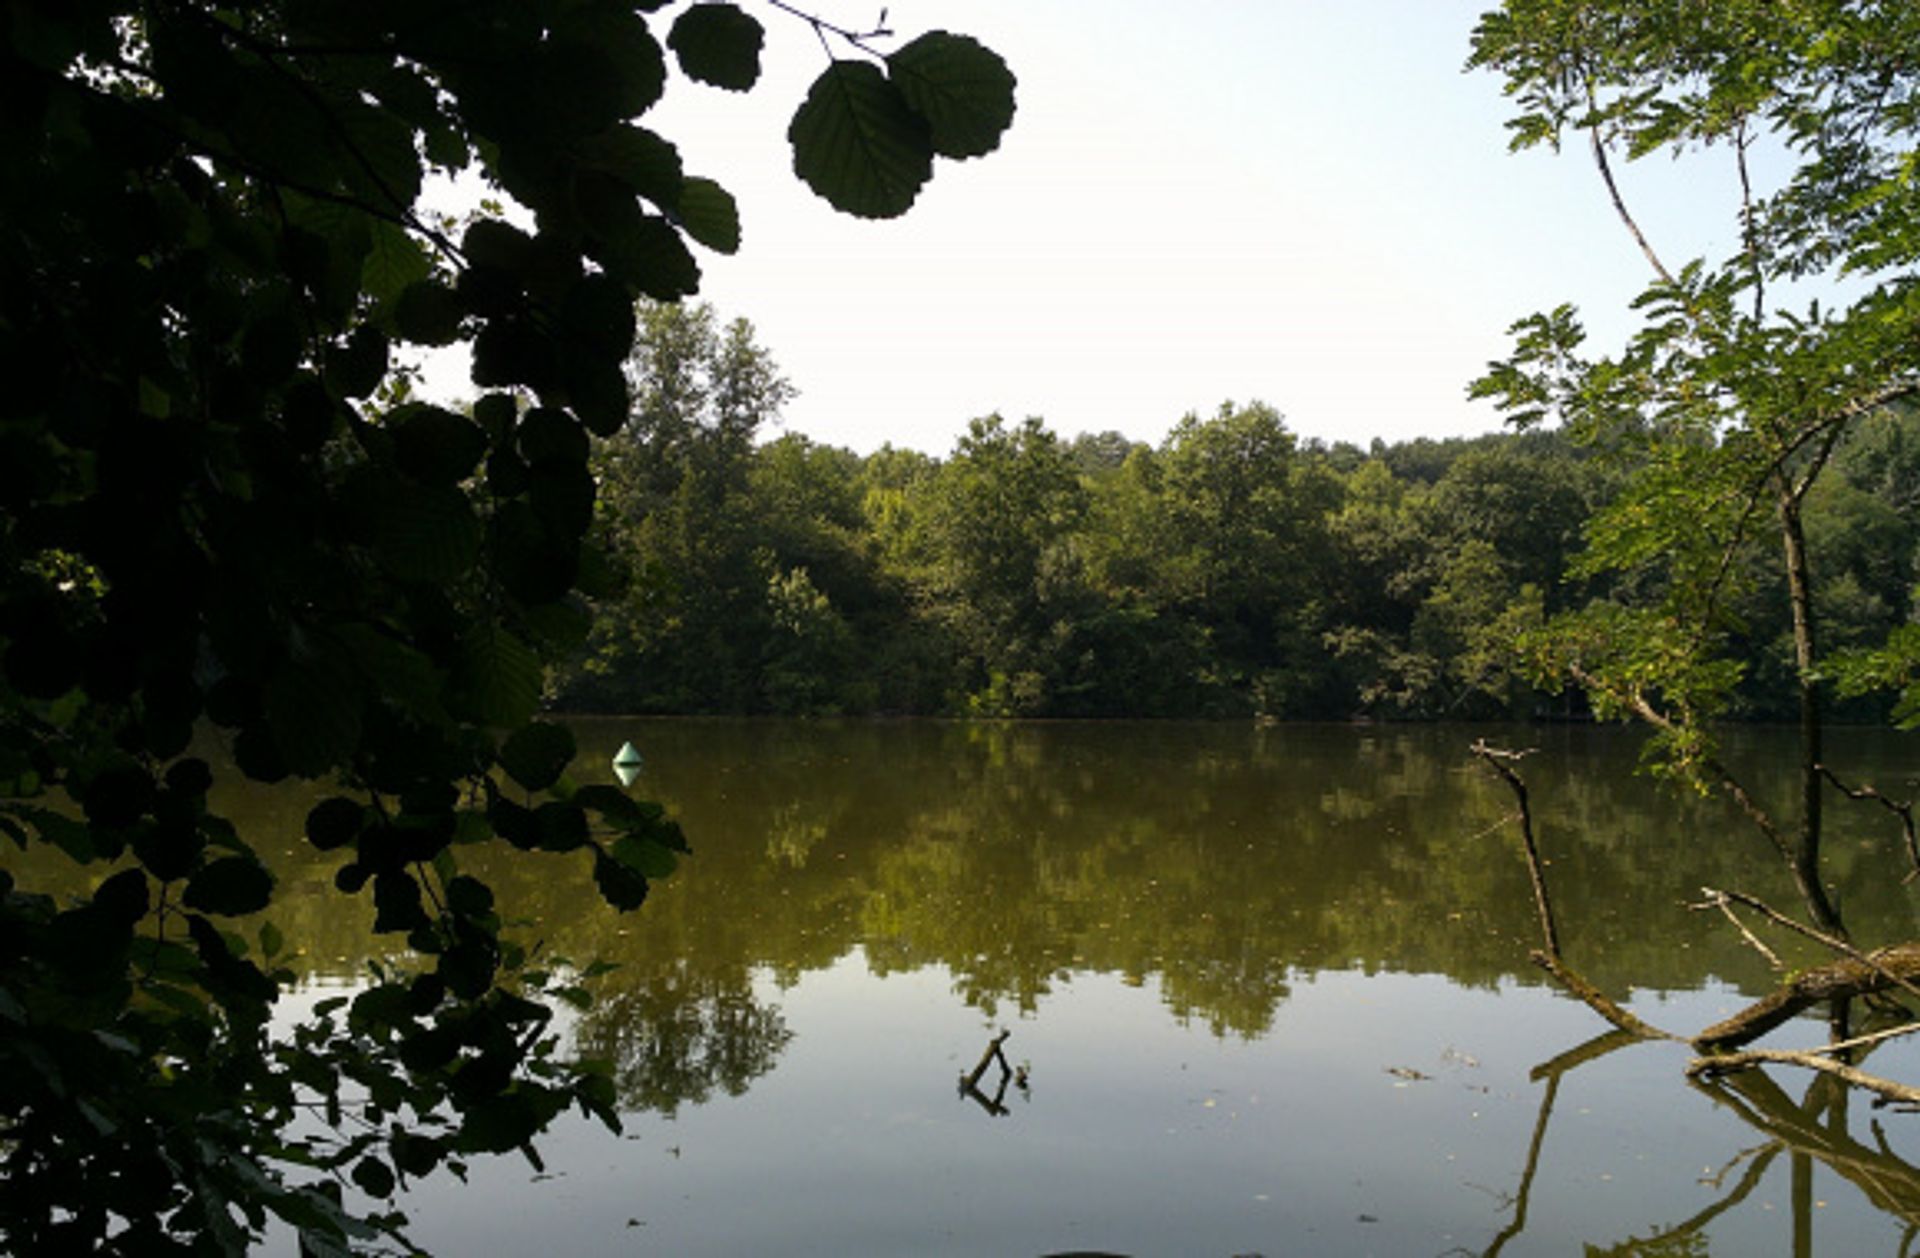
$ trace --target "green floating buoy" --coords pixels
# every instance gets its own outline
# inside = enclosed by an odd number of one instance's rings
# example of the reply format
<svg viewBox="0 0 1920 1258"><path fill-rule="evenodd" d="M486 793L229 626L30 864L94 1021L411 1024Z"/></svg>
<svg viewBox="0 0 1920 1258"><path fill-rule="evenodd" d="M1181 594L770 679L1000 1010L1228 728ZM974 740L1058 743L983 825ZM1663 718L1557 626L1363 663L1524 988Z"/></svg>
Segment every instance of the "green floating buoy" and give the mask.
<svg viewBox="0 0 1920 1258"><path fill-rule="evenodd" d="M644 760L638 749L630 741L624 743L613 759L612 764L613 770L623 786L629 786L639 777L644 765Z"/></svg>

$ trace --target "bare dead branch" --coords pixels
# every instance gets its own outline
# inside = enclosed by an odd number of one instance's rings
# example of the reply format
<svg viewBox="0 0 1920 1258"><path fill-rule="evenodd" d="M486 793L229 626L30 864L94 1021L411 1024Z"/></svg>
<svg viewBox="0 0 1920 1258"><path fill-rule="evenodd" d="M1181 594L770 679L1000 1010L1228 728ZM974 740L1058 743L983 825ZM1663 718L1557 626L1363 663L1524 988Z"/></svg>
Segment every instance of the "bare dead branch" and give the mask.
<svg viewBox="0 0 1920 1258"><path fill-rule="evenodd" d="M1701 903L1688 906L1690 910L1699 911L1717 908L1739 932L1750 946L1760 953L1774 970L1781 971L1786 968L1780 958L1743 923L1733 911L1728 899L1722 895L1716 895Z"/></svg>
<svg viewBox="0 0 1920 1258"><path fill-rule="evenodd" d="M1851 1085L1869 1090L1897 1104L1920 1107L1920 1089L1885 1079L1815 1053L1786 1050L1752 1049L1734 1053L1700 1057L1689 1062L1685 1070L1689 1078L1710 1077L1765 1064L1782 1064L1796 1066L1833 1076Z"/></svg>
<svg viewBox="0 0 1920 1258"><path fill-rule="evenodd" d="M1529 954L1532 962L1555 978L1566 990L1620 1030L1641 1039L1664 1039L1684 1042L1681 1037L1645 1022L1619 1005L1577 973L1568 968L1557 958L1537 950Z"/></svg>
<svg viewBox="0 0 1920 1258"><path fill-rule="evenodd" d="M1897 816L1901 820L1904 842L1912 868L1903 881L1910 882L1920 875L1920 839L1916 835L1912 801L1896 801L1886 796L1870 785L1849 788L1827 765L1816 766L1831 785L1852 800L1877 802Z"/></svg>
<svg viewBox="0 0 1920 1258"><path fill-rule="evenodd" d="M1505 781L1514 794L1518 805L1521 834L1546 954L1558 960L1560 954L1559 942L1544 875L1533 832L1528 792L1524 782L1512 765L1530 753L1494 748L1483 739L1473 743L1472 752L1495 773Z"/></svg>

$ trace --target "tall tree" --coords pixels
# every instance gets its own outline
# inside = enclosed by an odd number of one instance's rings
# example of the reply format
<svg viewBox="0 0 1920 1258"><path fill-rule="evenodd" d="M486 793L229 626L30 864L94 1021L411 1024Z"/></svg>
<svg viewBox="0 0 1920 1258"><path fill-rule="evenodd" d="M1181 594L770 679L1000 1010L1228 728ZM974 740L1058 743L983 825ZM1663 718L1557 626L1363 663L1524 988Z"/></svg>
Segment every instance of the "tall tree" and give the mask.
<svg viewBox="0 0 1920 1258"><path fill-rule="evenodd" d="M723 327L709 304L643 303L628 373L634 404L620 430L594 442L590 461L598 487L598 536L623 580L620 594L597 600L581 673L569 679L570 698L604 709L642 711L753 708L762 640L769 626L768 583L781 575L770 568L747 492L755 439L774 423L793 390L745 320L735 319Z"/></svg>
<svg viewBox="0 0 1920 1258"><path fill-rule="evenodd" d="M596 0L396 0L378 5L194 0L19 0L0 24L0 357L10 384L0 408L0 834L17 849L91 865L99 881L75 904L39 893L23 862L0 873L0 1247L13 1252L240 1253L277 1216L311 1253L338 1253L400 1227L398 1212L345 1206L343 1182L384 1203L401 1180L529 1143L553 1115L574 1104L618 1126L609 1080L553 1057L552 1014L487 885L461 869L461 844L497 840L577 864L616 908L636 908L684 842L664 814L609 787L568 788L569 733L534 719L543 663L579 642L582 594L602 590L587 439L625 424L635 299L688 297L700 279L689 240L724 254L739 243L735 202L639 120L667 90L669 53L687 79L743 91L758 78L762 24L735 4ZM880 53L879 36L814 25L836 50L789 129L797 174L840 210L881 218L907 210L939 158L987 153L1013 116L1013 79L999 58L968 38L936 31ZM405 941L413 957L283 1037L268 1030L285 981L272 922L236 933L246 915L273 910L277 887L250 840L209 809L210 764L190 753L198 720L231 734L239 770L254 778L337 778L339 790L307 817L306 839L340 855L339 892L371 891L373 928ZM468 415L410 400L390 372L397 346L467 345L480 397ZM422 198L430 174L468 171L525 212L450 224Z"/></svg>
<svg viewBox="0 0 1920 1258"><path fill-rule="evenodd" d="M1820 878L1824 690L1820 614L1804 516L1810 495L1851 426L1920 390L1915 273L1920 257L1920 121L1914 68L1920 65L1920 8L1860 0L1708 0L1677 6L1621 0L1514 0L1481 18L1471 64L1499 71L1519 109L1510 124L1515 148L1581 141L1650 272L1641 330L1622 353L1588 358L1582 326L1568 306L1520 322L1514 354L1475 386L1528 423L1558 415L1580 441L1632 457L1640 466L1623 495L1591 525L1584 571L1619 573L1625 596L1561 618L1550 637L1547 664L1584 685L1600 711L1651 721L1669 767L1732 791L1778 850L1816 923L1840 926ZM1741 554L1765 532L1779 550L1802 752L1797 825L1763 815L1718 759L1709 723L1726 708L1746 663L1731 651L1730 601L1748 571ZM1622 192L1615 163L1664 150L1697 162L1711 161L1741 243L1728 259L1677 261L1643 231ZM1814 281L1822 298L1796 310L1781 304L1795 281ZM1762 186L1763 151L1786 167L1777 187Z"/></svg>
<svg viewBox="0 0 1920 1258"><path fill-rule="evenodd" d="M1055 618L1052 606L1064 574L1064 539L1079 526L1086 509L1086 494L1060 441L1035 417L1012 427L997 415L973 420L952 456L928 485L924 516L927 591L939 618L951 625L968 655L969 689L980 709L995 716L1040 712L1045 701Z"/></svg>

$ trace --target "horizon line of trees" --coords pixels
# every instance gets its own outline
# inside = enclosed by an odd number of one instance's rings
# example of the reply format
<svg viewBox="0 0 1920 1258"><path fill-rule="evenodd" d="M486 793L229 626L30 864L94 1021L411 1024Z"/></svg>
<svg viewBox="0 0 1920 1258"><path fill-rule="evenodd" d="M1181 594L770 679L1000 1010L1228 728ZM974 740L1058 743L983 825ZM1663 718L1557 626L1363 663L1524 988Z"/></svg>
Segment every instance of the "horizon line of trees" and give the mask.
<svg viewBox="0 0 1920 1258"><path fill-rule="evenodd" d="M792 434L761 441L792 389L744 319L723 325L710 306L646 304L630 373L632 416L619 433L596 441L597 535L613 575L574 661L551 678L549 700L561 710L633 713L1037 717L1391 718L1582 716L1585 699L1535 688L1515 643L1556 613L1647 594L1616 573L1581 568L1586 526L1635 470L1629 446L1598 453L1553 430L1358 445L1298 438L1273 407L1256 402L1185 416L1157 446L1108 431L1061 438L1040 419L977 418L945 459L889 445L867 456ZM1869 418L1841 444L1806 513L1830 647L1875 643L1912 618L1920 499L1920 415L1894 408ZM1779 555L1753 545L1731 574L1745 675L1734 715L1759 720L1791 717L1778 698L1794 668ZM1885 702L1868 700L1841 715L1878 719Z"/></svg>

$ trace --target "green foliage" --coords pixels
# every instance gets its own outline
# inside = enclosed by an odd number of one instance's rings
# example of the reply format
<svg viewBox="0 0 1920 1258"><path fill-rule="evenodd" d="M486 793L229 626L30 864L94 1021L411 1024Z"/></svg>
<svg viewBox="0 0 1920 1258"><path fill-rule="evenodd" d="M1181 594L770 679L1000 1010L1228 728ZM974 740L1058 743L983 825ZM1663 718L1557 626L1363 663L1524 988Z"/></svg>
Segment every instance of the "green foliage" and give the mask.
<svg viewBox="0 0 1920 1258"><path fill-rule="evenodd" d="M991 152L1013 119L1015 79L999 56L968 37L931 31L886 57L883 67L864 61L837 61L814 82L789 131L796 174L838 209L864 217L893 218L909 208L932 175L932 155L963 159Z"/></svg>
<svg viewBox="0 0 1920 1258"><path fill-rule="evenodd" d="M1920 146L1920 112L1910 107L1920 28L1913 8L1836 0L1793 6L1726 0L1680 6L1516 0L1481 18L1471 64L1498 70L1516 104L1513 146L1558 145L1568 133L1584 133L1611 201L1647 258L1654 276L1636 303L1641 330L1613 357L1586 357L1583 328L1568 306L1516 323L1514 353L1473 386L1525 424L1556 416L1577 439L1634 467L1628 486L1592 520L1578 572L1607 586L1605 602L1558 618L1543 657L1587 690L1599 712L1634 715L1654 728L1655 767L1724 785L1710 722L1730 712L1743 674L1798 719L1802 765L1797 835L1748 809L1793 870L1814 921L1840 928L1821 881L1824 650L1886 631L1890 621L1862 582L1863 560L1817 518L1873 524L1863 498L1833 491L1825 480L1856 427L1886 422L1920 390L1919 199L1912 171ZM1610 162L1666 150L1681 158L1715 147L1733 156L1730 202L1741 240L1731 258L1668 266L1623 202ZM1841 666L1851 688L1899 675L1893 655L1864 652ZM1813 278L1841 297L1801 313L1777 305L1783 284ZM1773 139L1786 171L1774 188L1759 182L1751 152ZM1756 547L1767 532L1779 550L1775 569ZM1903 546L1896 521L1878 536Z"/></svg>
<svg viewBox="0 0 1920 1258"><path fill-rule="evenodd" d="M658 808L566 782L572 737L534 719L548 669L585 637L586 597L610 594L588 438L625 427L636 299L690 296L700 276L688 239L722 253L739 247L739 212L724 188L685 172L673 144L637 124L668 88L667 50L691 78L737 91L757 81L761 28L736 6L586 3L145 5L101 2L14 4L0 37L0 358L12 383L0 424L0 833L27 863L0 869L0 1179L0 1248L21 1252L242 1253L277 1218L313 1253L341 1253L404 1237L388 1196L480 1152L523 1150L566 1107L618 1122L606 1076L558 1058L543 992L553 972L529 970L487 884L461 866L495 837L595 881L614 908L635 908L686 845ZM331 782L304 829L346 897L370 892L372 924L406 955L287 1034L268 1034L269 1010L293 977L276 960L287 899L243 835L208 803L213 774L187 751L196 737L229 738L241 773ZM1011 115L1012 79L979 76L993 54L943 34L910 57L919 121L894 129L889 160L929 168L936 153L991 148ZM412 399L408 366L419 347L466 345L482 395L465 414ZM730 336L713 404L737 447L778 380L754 373L750 342ZM861 198L867 174L796 125L796 165L835 204ZM460 222L425 201L432 180L470 172L493 198ZM27 876L44 849L88 869L86 889L50 897ZM347 1184L376 1200L349 1207Z"/></svg>

